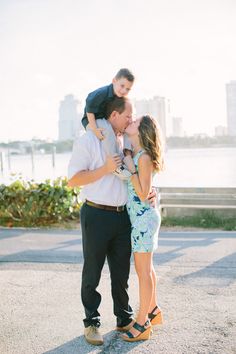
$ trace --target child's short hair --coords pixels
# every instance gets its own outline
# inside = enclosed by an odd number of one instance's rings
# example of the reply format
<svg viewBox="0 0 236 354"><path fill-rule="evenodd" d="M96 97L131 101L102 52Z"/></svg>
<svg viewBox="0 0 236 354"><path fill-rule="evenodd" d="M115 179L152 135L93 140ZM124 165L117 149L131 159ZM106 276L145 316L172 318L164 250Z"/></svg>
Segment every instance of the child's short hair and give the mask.
<svg viewBox="0 0 236 354"><path fill-rule="evenodd" d="M128 81L133 82L135 78L133 74L129 69L125 68L121 68L117 73L115 77L115 79L126 78Z"/></svg>

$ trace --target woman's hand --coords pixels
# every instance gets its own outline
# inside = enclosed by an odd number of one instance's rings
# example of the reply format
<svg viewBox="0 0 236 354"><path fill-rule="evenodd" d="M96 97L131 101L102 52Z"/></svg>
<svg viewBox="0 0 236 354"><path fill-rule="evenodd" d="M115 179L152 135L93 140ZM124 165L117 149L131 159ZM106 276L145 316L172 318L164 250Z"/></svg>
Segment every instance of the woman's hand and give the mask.
<svg viewBox="0 0 236 354"><path fill-rule="evenodd" d="M124 157L123 161L126 166L131 173L135 172L136 168L135 170L135 165L131 155L128 155Z"/></svg>

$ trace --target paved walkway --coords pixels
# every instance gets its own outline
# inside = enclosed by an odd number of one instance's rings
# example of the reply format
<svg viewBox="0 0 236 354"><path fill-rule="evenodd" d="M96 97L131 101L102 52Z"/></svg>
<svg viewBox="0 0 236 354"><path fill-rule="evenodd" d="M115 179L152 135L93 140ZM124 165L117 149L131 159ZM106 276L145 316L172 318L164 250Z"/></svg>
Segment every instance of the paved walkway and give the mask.
<svg viewBox="0 0 236 354"><path fill-rule="evenodd" d="M235 284L236 262L236 232L161 232L158 252L153 256L158 277L159 302L163 310L165 323L155 330L150 341L130 344L122 341L118 333L114 331L115 319L112 313L109 273L106 265L99 288L103 298L100 310L102 317L102 328L105 338L105 344L99 348L89 345L82 336L83 330L82 319L84 315L80 300L80 288L82 261L81 236L79 231L52 230L6 229L1 228L0 233L0 354L30 354L39 353L56 354L63 353L67 354L78 353L84 354L93 353L152 353L180 354L204 353L221 354L236 353L236 309L235 302L236 288ZM132 264L130 280L130 300L135 310L138 305L138 288L136 275Z"/></svg>

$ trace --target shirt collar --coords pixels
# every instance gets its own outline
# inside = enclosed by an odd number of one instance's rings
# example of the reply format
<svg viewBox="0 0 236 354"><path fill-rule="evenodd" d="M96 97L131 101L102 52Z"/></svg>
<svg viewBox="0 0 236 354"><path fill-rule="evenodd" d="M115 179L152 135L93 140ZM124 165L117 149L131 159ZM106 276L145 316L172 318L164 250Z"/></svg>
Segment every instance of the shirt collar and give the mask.
<svg viewBox="0 0 236 354"><path fill-rule="evenodd" d="M108 87L108 97L111 98L115 97L116 96L113 89L113 84L111 83Z"/></svg>

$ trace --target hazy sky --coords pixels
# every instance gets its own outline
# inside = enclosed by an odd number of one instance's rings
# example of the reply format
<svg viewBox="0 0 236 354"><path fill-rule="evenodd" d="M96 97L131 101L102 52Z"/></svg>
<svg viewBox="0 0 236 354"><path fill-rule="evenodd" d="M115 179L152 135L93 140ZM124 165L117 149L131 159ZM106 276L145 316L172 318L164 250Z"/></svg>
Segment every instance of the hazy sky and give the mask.
<svg viewBox="0 0 236 354"><path fill-rule="evenodd" d="M137 78L130 96L138 98L150 98L156 95L167 97L171 102L171 115L183 117L186 133L205 132L213 134L215 125L226 125L225 83L231 80L236 80L236 0L228 0L63 0L0 0L0 141L29 139L35 136L43 138L58 138L58 110L60 101L67 94L73 93L78 99L83 101L89 91L109 83L119 67L129 67Z"/></svg>

